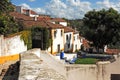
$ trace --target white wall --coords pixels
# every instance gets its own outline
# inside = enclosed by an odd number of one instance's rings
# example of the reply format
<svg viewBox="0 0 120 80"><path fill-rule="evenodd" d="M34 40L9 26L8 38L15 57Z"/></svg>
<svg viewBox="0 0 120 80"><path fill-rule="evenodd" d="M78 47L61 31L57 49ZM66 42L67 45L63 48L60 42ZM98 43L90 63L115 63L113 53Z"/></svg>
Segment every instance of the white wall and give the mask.
<svg viewBox="0 0 120 80"><path fill-rule="evenodd" d="M20 39L20 35L17 36L16 36L9 38L5 38L5 40L6 46L5 44L6 48L6 55L16 54L27 50L27 46L24 45L24 41Z"/></svg>
<svg viewBox="0 0 120 80"><path fill-rule="evenodd" d="M62 26L67 26L67 22L60 22L59 24L64 25Z"/></svg>
<svg viewBox="0 0 120 80"><path fill-rule="evenodd" d="M73 47L73 52L77 50L76 49L78 50L81 49L82 42L81 41L79 37L79 33L75 33L77 34L74 34L74 38ZM76 47L77 45L77 49Z"/></svg>
<svg viewBox="0 0 120 80"><path fill-rule="evenodd" d="M31 14L28 16L33 17L39 17L39 15L35 15Z"/></svg>
<svg viewBox="0 0 120 80"><path fill-rule="evenodd" d="M65 52L69 52L73 47L73 32L66 32L68 33L64 33L64 38L65 36L64 40L65 38L64 42L65 40L64 46L64 50ZM66 36L68 35L68 40L66 40ZM70 44L70 48L68 48L68 44ZM71 34L71 39L69 39L70 37Z"/></svg>
<svg viewBox="0 0 120 80"><path fill-rule="evenodd" d="M57 47L58 49L58 45L60 45L60 48L61 50L64 49L64 33L61 37L61 30L63 29L54 29L58 32L56 34L56 38L55 38L53 33L53 52L57 52L58 51Z"/></svg>
<svg viewBox="0 0 120 80"><path fill-rule="evenodd" d="M62 26L67 26L67 22L59 22L59 24L64 25ZM50 23L56 24L54 21Z"/></svg>
<svg viewBox="0 0 120 80"><path fill-rule="evenodd" d="M3 44L4 42L4 36L2 35L0 35L0 56L4 55L1 53L4 53L4 49L3 51L4 47L3 49L4 46Z"/></svg>
<svg viewBox="0 0 120 80"><path fill-rule="evenodd" d="M2 45L2 49L0 49L1 50L0 54L1 52L1 56L6 56L10 55L19 54L19 53L27 50L27 46L25 44L24 46L24 41L20 39L20 35L15 36L6 38L4 38L4 36L2 41L5 41L1 43L3 44L0 44L1 47Z"/></svg>

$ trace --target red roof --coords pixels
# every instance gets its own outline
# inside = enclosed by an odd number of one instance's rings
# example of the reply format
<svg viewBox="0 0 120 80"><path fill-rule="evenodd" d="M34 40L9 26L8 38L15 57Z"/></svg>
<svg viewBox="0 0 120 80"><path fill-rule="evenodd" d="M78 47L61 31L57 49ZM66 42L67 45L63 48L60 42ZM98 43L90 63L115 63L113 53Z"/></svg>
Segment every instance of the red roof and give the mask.
<svg viewBox="0 0 120 80"><path fill-rule="evenodd" d="M116 54L120 53L120 50L118 49L106 49L106 53L109 54Z"/></svg>
<svg viewBox="0 0 120 80"><path fill-rule="evenodd" d="M70 32L74 32L75 30L70 27L64 26L64 31L65 33Z"/></svg>
<svg viewBox="0 0 120 80"><path fill-rule="evenodd" d="M35 20L33 18L23 14L21 14L17 12L12 12L9 14L17 19L22 20Z"/></svg>
<svg viewBox="0 0 120 80"><path fill-rule="evenodd" d="M54 24L46 21L25 21L23 22L25 26L25 28L37 27L37 26L49 28L53 29L62 28L64 27L58 24Z"/></svg>
<svg viewBox="0 0 120 80"><path fill-rule="evenodd" d="M49 20L52 19L48 16L43 16L45 15L41 16L41 14L38 18L37 16L37 20Z"/></svg>
<svg viewBox="0 0 120 80"><path fill-rule="evenodd" d="M52 18L51 21L58 22L66 22L64 19L60 18Z"/></svg>
<svg viewBox="0 0 120 80"><path fill-rule="evenodd" d="M83 39L82 42L84 47L89 48L90 46L89 45L89 41L85 39Z"/></svg>

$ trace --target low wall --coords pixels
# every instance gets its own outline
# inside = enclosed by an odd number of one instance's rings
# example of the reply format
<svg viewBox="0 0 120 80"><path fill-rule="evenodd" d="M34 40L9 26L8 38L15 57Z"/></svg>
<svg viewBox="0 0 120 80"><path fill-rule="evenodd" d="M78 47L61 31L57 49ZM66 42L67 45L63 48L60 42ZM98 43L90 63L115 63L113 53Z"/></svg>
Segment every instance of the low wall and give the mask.
<svg viewBox="0 0 120 80"><path fill-rule="evenodd" d="M99 62L98 64L92 65L82 65L78 64L66 65L66 70L67 80L119 80L120 78L120 68L119 70L120 66L120 58L117 58L117 60L115 62L111 63L109 61L105 62Z"/></svg>
<svg viewBox="0 0 120 80"><path fill-rule="evenodd" d="M27 50L27 46L25 45L23 40L20 39L20 35L18 35L11 37L5 37L2 35L0 35L0 56L7 56L17 54L19 53Z"/></svg>
<svg viewBox="0 0 120 80"><path fill-rule="evenodd" d="M67 80L98 80L97 77L97 66L95 65L79 65L74 64L70 65L66 65L66 69L67 75L66 73L67 77Z"/></svg>
<svg viewBox="0 0 120 80"><path fill-rule="evenodd" d="M19 54L14 54L16 55L4 56L0 57L0 64L3 64L9 61L19 60Z"/></svg>
<svg viewBox="0 0 120 80"><path fill-rule="evenodd" d="M20 39L20 35L18 35L11 37L5 37L2 35L0 35L0 64L3 64L8 61L14 60L18 60L19 58L19 53L26 51L27 51L27 47L24 43L24 41Z"/></svg>
<svg viewBox="0 0 120 80"><path fill-rule="evenodd" d="M16 36L5 38L4 39L4 54L1 55L11 55L15 54L20 53L27 50L27 46L25 45L23 40L20 39L20 35L16 35Z"/></svg>

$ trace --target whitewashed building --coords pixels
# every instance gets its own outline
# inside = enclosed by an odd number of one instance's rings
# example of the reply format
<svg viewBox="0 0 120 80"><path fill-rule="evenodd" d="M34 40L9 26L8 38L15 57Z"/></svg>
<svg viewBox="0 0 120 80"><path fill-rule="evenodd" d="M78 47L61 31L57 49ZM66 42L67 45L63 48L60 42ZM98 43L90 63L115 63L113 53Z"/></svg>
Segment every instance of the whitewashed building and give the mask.
<svg viewBox="0 0 120 80"><path fill-rule="evenodd" d="M76 31L75 33L74 31L74 34L73 38L74 36L73 45L73 52L74 52L81 49L82 42L82 38L80 38L79 34L80 33Z"/></svg>
<svg viewBox="0 0 120 80"><path fill-rule="evenodd" d="M16 6L16 11L19 13L24 14L28 16L33 17L37 19L38 16L39 18L39 15L35 12L34 11L29 9L25 9L21 6Z"/></svg>
<svg viewBox="0 0 120 80"><path fill-rule="evenodd" d="M65 32L64 33L64 38L65 36L64 41L65 41L64 46L64 52L73 52L73 37L74 33L73 35L74 31L72 28L68 27L64 27Z"/></svg>
<svg viewBox="0 0 120 80"><path fill-rule="evenodd" d="M51 38L50 36L51 40L51 45L48 49L48 51L52 54L60 53L60 52L64 50L64 30L63 26L59 25L60 24L55 24L48 22L45 23L50 31L50 34Z"/></svg>

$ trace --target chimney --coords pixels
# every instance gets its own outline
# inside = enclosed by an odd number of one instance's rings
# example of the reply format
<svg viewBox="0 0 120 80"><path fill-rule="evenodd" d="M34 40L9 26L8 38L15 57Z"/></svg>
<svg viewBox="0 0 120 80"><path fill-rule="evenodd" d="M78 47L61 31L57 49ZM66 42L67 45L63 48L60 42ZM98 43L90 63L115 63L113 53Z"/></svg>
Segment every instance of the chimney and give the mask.
<svg viewBox="0 0 120 80"><path fill-rule="evenodd" d="M37 16L34 16L34 21L37 21Z"/></svg>

